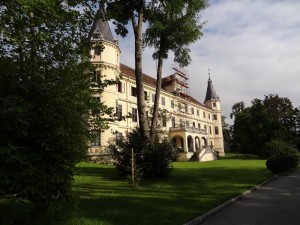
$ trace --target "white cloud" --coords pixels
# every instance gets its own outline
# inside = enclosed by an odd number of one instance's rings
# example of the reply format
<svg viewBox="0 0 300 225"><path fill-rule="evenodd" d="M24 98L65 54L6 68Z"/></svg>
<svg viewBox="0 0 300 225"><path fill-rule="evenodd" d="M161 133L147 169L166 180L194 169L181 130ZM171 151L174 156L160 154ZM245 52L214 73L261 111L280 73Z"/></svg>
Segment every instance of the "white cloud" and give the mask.
<svg viewBox="0 0 300 225"><path fill-rule="evenodd" d="M212 68L211 75L215 88L221 99L223 108L223 114L228 118L232 105L239 101L244 101L248 106L253 98L261 98L271 93L290 98L295 106L300 106L299 92L300 78L300 1L294 0L227 0L215 1L210 2L210 7L203 12L203 19L208 21L204 29L204 35L201 40L191 46L192 63L187 69L190 75L191 94L202 102L205 96L208 74L208 67ZM120 45L122 52L122 62L134 68L134 43L131 34L130 38L120 39ZM151 57L152 51L145 48L143 60L144 72L154 76L156 67ZM169 75L171 71L172 58L164 63L164 74Z"/></svg>

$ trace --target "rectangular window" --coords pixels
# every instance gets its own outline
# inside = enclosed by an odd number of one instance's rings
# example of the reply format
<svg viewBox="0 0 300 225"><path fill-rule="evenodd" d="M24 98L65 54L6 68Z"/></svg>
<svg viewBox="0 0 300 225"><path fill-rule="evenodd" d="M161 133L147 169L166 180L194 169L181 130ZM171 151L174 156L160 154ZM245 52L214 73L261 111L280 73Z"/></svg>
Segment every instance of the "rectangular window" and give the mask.
<svg viewBox="0 0 300 225"><path fill-rule="evenodd" d="M117 85L118 89L118 92L123 93L125 92L125 84L123 82L119 81Z"/></svg>
<svg viewBox="0 0 300 225"><path fill-rule="evenodd" d="M94 47L94 55L100 55L102 50L101 48L102 47L98 45Z"/></svg>
<svg viewBox="0 0 300 225"><path fill-rule="evenodd" d="M197 108L197 116L199 116L199 110Z"/></svg>
<svg viewBox="0 0 300 225"><path fill-rule="evenodd" d="M161 103L164 107L165 105L165 97L161 97Z"/></svg>
<svg viewBox="0 0 300 225"><path fill-rule="evenodd" d="M122 82L119 81L117 86L118 88L118 92L121 92L122 94Z"/></svg>
<svg viewBox="0 0 300 225"><path fill-rule="evenodd" d="M210 125L209 128L209 133L212 134L212 130Z"/></svg>
<svg viewBox="0 0 300 225"><path fill-rule="evenodd" d="M215 134L218 135L219 134L219 130L217 126L215 128Z"/></svg>
<svg viewBox="0 0 300 225"><path fill-rule="evenodd" d="M213 103L213 107L216 107L216 103Z"/></svg>
<svg viewBox="0 0 300 225"><path fill-rule="evenodd" d="M183 119L180 119L180 126L184 126L185 124Z"/></svg>
<svg viewBox="0 0 300 225"><path fill-rule="evenodd" d="M152 101L154 104L155 100L155 95L156 94L152 93Z"/></svg>
<svg viewBox="0 0 300 225"><path fill-rule="evenodd" d="M116 110L117 118L120 122L122 119L122 105L118 105Z"/></svg>
<svg viewBox="0 0 300 225"><path fill-rule="evenodd" d="M97 83L99 83L101 78L101 71L94 71L93 77L92 78L92 82Z"/></svg>
<svg viewBox="0 0 300 225"><path fill-rule="evenodd" d="M216 120L217 120L217 114L213 114L213 119Z"/></svg>
<svg viewBox="0 0 300 225"><path fill-rule="evenodd" d="M172 127L175 127L176 123L175 117L172 117Z"/></svg>
<svg viewBox="0 0 300 225"><path fill-rule="evenodd" d="M174 108L175 104L174 105L174 100L171 100L171 108Z"/></svg>
<svg viewBox="0 0 300 225"><path fill-rule="evenodd" d="M163 116L162 119L162 126L165 127L167 126L167 121L166 116Z"/></svg>
<svg viewBox="0 0 300 225"><path fill-rule="evenodd" d="M195 127L195 122L193 122L193 126L195 129L196 125Z"/></svg>
<svg viewBox="0 0 300 225"><path fill-rule="evenodd" d="M133 122L137 122L137 109L136 108L132 108L132 120Z"/></svg>
<svg viewBox="0 0 300 225"><path fill-rule="evenodd" d="M100 111L98 107L93 107L91 110L91 115L95 117L96 116L100 113ZM94 96L94 100L98 103L100 103L100 99L101 101L100 96Z"/></svg>
<svg viewBox="0 0 300 225"><path fill-rule="evenodd" d="M210 119L210 113L208 113L208 119Z"/></svg>
<svg viewBox="0 0 300 225"><path fill-rule="evenodd" d="M131 96L132 96L136 97L137 96L136 87L133 87L132 85L131 90Z"/></svg>
<svg viewBox="0 0 300 225"><path fill-rule="evenodd" d="M148 94L145 90L144 92L144 99L147 100L148 100Z"/></svg>
<svg viewBox="0 0 300 225"><path fill-rule="evenodd" d="M185 103L185 112L188 113L188 107Z"/></svg>
<svg viewBox="0 0 300 225"><path fill-rule="evenodd" d="M91 130L92 141L91 139L90 144L90 146L93 147L101 146L100 142L101 138L100 140L101 136L101 132L97 130Z"/></svg>
<svg viewBox="0 0 300 225"><path fill-rule="evenodd" d="M204 111L203 114L203 118L206 118L206 115Z"/></svg>
<svg viewBox="0 0 300 225"><path fill-rule="evenodd" d="M178 110L181 111L182 107L181 108L181 103L178 103Z"/></svg>
<svg viewBox="0 0 300 225"><path fill-rule="evenodd" d="M195 108L191 107L191 114L194 114L194 109Z"/></svg>
<svg viewBox="0 0 300 225"><path fill-rule="evenodd" d="M200 130L201 126L200 123L198 123L198 127Z"/></svg>

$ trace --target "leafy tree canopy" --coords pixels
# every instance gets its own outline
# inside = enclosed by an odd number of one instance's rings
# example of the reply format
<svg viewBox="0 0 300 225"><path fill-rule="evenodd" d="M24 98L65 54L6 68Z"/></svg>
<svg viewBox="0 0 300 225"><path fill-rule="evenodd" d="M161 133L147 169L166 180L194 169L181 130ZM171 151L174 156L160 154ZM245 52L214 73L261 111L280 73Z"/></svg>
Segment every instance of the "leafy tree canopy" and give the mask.
<svg viewBox="0 0 300 225"><path fill-rule="evenodd" d="M102 115L111 113L111 109L96 101L92 96L92 91L89 87L90 81L89 71L94 71L88 60L82 60L88 57L90 47L87 38L93 16L93 1L66 0L50 1L38 1L16 0L10 1L0 0L0 67L1 71L0 84L0 195L15 194L19 197L33 202L39 211L45 211L54 200L72 200L71 183L75 164L85 157L88 141L90 137L89 129L90 125L89 114L91 110L98 112L98 116L94 117L96 129L106 128L106 122ZM101 86L109 84L109 81L102 81Z"/></svg>
<svg viewBox="0 0 300 225"><path fill-rule="evenodd" d="M250 153L260 154L264 146L269 142L276 143L279 141L291 146L297 146L299 150L299 108L294 108L290 100L285 97L281 97L271 94L266 96L263 100L259 99L254 99L251 103L251 107L245 107L245 103L241 102L234 104L232 108L231 118L234 118L234 124L232 128L232 144L233 150Z"/></svg>

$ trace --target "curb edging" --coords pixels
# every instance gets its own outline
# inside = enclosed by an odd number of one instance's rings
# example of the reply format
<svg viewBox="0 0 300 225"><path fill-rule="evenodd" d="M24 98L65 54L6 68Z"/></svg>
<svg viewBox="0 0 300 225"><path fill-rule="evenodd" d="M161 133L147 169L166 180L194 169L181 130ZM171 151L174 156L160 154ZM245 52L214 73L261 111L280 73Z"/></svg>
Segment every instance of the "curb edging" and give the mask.
<svg viewBox="0 0 300 225"><path fill-rule="evenodd" d="M234 203L241 199L250 193L256 190L262 186L268 183L274 179L278 177L279 176L273 176L262 183L256 186L255 186L248 190L244 192L240 195L235 197L220 205L210 210L206 213L201 216L197 217L189 222L188 222L182 225L198 225L202 223L208 219L222 210L228 207Z"/></svg>

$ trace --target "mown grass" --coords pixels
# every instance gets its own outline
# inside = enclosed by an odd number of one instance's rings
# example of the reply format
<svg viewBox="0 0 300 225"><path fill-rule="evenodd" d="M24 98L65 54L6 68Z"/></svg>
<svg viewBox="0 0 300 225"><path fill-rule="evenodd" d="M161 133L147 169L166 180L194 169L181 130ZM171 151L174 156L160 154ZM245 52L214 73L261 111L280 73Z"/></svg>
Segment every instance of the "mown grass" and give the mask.
<svg viewBox="0 0 300 225"><path fill-rule="evenodd" d="M204 213L216 206L260 183L273 175L265 168L265 160L252 159L252 158L231 154L225 158L217 161L207 162L175 162L174 169L170 177L162 179L142 180L137 188L131 188L127 180L119 176L118 172L112 166L89 163L80 163L78 166L78 173L75 177L74 186L74 191L79 197L79 204L77 209L73 210L69 207L65 206L49 217L45 224L72 225L152 225L183 224ZM27 215L29 210L29 203L9 203L3 200L0 204L13 212L20 213L22 208L25 212L18 218L19 224L33 224Z"/></svg>

